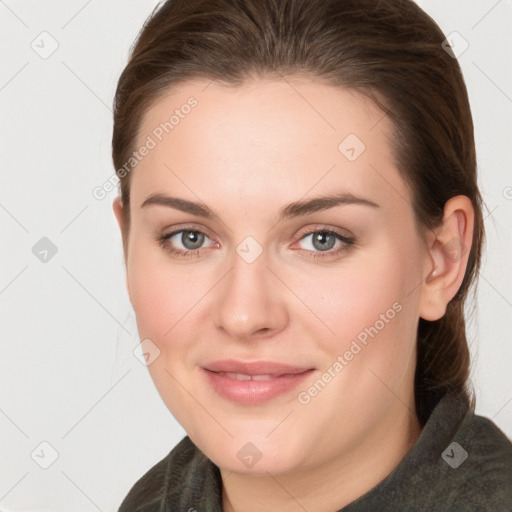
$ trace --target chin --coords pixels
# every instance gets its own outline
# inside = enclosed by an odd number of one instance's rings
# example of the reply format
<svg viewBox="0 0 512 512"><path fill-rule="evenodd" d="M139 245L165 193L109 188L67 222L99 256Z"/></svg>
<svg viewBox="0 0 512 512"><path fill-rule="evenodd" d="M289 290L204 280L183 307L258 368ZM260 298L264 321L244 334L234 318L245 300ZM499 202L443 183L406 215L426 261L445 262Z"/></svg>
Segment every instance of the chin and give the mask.
<svg viewBox="0 0 512 512"><path fill-rule="evenodd" d="M219 458L212 461L221 469L243 475L252 476L263 476L284 474L292 471L296 468L296 464L277 453L270 454L268 453L263 453L260 459L251 464L242 462L236 455L228 458L225 454L219 454Z"/></svg>
<svg viewBox="0 0 512 512"><path fill-rule="evenodd" d="M203 437L202 441L191 438L201 451L221 469L239 474L257 476L265 476L269 473L273 475L281 474L293 471L301 463L299 455L303 455L304 449L304 443L297 440L289 439L289 443L277 436L272 440L267 437L268 431L264 433L252 433L247 431L230 439L227 435L221 442L212 443L212 439Z"/></svg>

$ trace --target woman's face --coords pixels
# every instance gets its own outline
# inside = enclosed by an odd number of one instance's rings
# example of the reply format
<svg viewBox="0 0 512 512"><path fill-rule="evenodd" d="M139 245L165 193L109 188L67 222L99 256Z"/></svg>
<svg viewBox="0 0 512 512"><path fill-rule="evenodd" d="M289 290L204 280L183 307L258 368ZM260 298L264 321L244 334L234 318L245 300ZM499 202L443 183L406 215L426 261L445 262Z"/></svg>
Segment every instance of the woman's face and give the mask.
<svg viewBox="0 0 512 512"><path fill-rule="evenodd" d="M360 445L377 446L395 426L415 421L413 389L416 333L422 284L430 260L415 224L410 191L396 169L390 149L392 124L370 100L353 92L298 77L292 80L254 81L237 88L201 81L183 83L154 105L144 116L136 145L140 159L131 175L130 227L127 248L127 286L136 315L140 337L149 356L149 370L162 399L196 445L221 468L246 474L283 473L316 467L342 458L348 465ZM227 367L218 361L282 363L296 370L267 367ZM212 371L238 373L237 377ZM248 381L247 375L261 375Z"/></svg>

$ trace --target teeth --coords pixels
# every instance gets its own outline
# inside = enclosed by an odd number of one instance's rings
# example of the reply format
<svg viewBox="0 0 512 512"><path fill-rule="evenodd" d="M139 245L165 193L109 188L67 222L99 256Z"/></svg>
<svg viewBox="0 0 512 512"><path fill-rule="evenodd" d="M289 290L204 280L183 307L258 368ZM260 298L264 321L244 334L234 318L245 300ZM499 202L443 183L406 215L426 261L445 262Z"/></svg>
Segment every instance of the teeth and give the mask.
<svg viewBox="0 0 512 512"><path fill-rule="evenodd" d="M237 380L269 380L275 378L279 376L271 375L249 375L236 373L226 372L217 372L221 375L224 375L230 378Z"/></svg>

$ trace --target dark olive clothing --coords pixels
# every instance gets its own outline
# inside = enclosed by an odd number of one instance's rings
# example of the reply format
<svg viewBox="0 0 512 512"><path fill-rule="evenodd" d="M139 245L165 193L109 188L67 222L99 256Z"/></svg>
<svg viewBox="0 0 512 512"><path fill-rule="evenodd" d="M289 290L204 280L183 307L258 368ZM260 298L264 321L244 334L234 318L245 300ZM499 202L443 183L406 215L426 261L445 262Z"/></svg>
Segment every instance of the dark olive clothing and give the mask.
<svg viewBox="0 0 512 512"><path fill-rule="evenodd" d="M419 512L512 512L512 443L491 420L474 414L461 396L447 395L440 400L427 421L419 438L397 467L383 480L359 498L342 508L339 512L394 512L398 511ZM169 454L146 473L131 489L120 507L118 512L222 512L222 482L219 468L203 454L186 435Z"/></svg>

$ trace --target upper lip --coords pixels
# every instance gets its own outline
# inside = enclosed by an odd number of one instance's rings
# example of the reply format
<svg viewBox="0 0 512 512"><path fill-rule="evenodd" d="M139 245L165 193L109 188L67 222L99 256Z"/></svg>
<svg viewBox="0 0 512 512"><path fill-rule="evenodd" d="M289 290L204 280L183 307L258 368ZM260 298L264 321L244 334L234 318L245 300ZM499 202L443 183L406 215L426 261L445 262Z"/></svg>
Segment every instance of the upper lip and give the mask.
<svg viewBox="0 0 512 512"><path fill-rule="evenodd" d="M308 367L299 367L277 362L267 361L257 361L247 362L228 359L230 360L220 360L209 363L203 366L208 370L215 372L222 372L237 373L247 375L272 375L276 376L288 374L300 374L312 369Z"/></svg>

